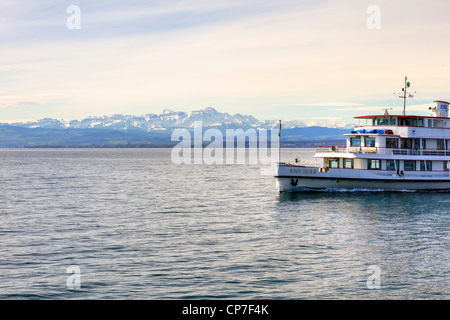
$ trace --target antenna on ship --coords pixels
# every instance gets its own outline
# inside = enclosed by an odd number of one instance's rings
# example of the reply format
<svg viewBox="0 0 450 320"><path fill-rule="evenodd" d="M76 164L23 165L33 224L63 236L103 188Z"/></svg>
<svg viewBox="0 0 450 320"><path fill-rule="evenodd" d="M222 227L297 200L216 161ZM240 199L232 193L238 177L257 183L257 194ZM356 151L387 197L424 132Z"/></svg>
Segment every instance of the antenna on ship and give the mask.
<svg viewBox="0 0 450 320"><path fill-rule="evenodd" d="M405 76L405 84L403 88L402 89L403 95L398 97L403 99L403 115L406 115L406 99L409 98L413 98L414 96L414 94L409 93L408 95L407 90L410 86L410 82L407 81L407 76ZM414 93L416 93L415 90Z"/></svg>
<svg viewBox="0 0 450 320"><path fill-rule="evenodd" d="M278 135L279 139L278 148L278 160L280 163L281 159L281 120L279 120L279 130Z"/></svg>

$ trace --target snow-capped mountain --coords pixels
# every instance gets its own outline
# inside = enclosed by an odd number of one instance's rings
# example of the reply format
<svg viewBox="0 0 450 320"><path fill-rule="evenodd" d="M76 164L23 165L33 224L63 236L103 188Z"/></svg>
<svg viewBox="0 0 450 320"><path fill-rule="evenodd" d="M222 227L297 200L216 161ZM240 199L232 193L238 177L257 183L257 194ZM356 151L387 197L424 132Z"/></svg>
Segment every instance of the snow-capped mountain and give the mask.
<svg viewBox="0 0 450 320"><path fill-rule="evenodd" d="M258 129L277 129L279 125L279 120L269 120L261 121L250 115L222 113L211 107L200 110L189 112L165 110L160 114L148 114L140 116L115 114L110 116L94 117L92 116L84 119L67 121L62 119L57 119L45 118L37 121L29 122L21 122L9 124L11 126L27 128L66 129L105 129L127 131L162 132L167 132L171 131L175 128L183 128L192 129L195 121L201 121L203 128L215 127L221 130L229 128L234 129L240 128L243 129L253 128ZM289 129L313 127L321 127L341 129L351 129L355 125L347 124L340 124L336 122L321 123L311 122L305 122L300 119L282 120L282 129Z"/></svg>
<svg viewBox="0 0 450 320"><path fill-rule="evenodd" d="M306 122L301 120L296 119L292 120L282 120L282 129L307 128L305 127L322 127L326 128L347 129L353 129L355 126L355 124L347 124L335 122L324 122L320 123L312 121ZM270 129L279 127L279 121L265 120L263 127Z"/></svg>
<svg viewBox="0 0 450 320"><path fill-rule="evenodd" d="M11 125L29 128L49 128L53 129L76 128L82 129L93 128L101 128L119 130L137 130L154 131L165 130L169 128L189 128L193 127L195 121L202 121L203 127L209 127L213 126L222 127L260 127L265 123L249 115L222 113L211 107L201 110L189 112L178 112L170 110L165 110L160 114L148 114L141 116L127 115L115 114L117 115L98 117L90 117L80 120L69 121L46 118L33 122L17 123Z"/></svg>

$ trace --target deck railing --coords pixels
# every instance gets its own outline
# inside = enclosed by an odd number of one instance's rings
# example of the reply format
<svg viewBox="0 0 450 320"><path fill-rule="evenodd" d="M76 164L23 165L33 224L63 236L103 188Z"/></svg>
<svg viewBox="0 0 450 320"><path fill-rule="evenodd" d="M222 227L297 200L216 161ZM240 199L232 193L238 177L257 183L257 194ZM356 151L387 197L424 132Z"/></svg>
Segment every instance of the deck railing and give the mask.
<svg viewBox="0 0 450 320"><path fill-rule="evenodd" d="M426 156L450 156L450 150L424 149L417 149L395 148L373 147L357 147L335 146L316 146L316 153L344 153L367 154L371 154L394 155L403 155Z"/></svg>

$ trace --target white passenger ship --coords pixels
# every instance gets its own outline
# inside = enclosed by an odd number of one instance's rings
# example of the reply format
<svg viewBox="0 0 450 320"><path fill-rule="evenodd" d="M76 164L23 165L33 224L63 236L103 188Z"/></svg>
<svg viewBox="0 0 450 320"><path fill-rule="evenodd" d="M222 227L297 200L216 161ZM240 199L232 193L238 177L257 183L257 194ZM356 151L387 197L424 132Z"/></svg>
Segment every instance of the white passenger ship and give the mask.
<svg viewBox="0 0 450 320"><path fill-rule="evenodd" d="M383 115L376 115L358 116L359 124L352 133L346 134L346 146L328 146L318 147L314 157L321 160L321 165L317 167L280 162L277 165L277 175L280 191L301 191L311 189L333 189L428 190L441 190L450 191L450 131L449 102L443 101L434 101L434 107L428 108L433 111L433 115L427 116L405 115L407 82L403 90L404 106L403 115L392 115L387 113L387 109Z"/></svg>

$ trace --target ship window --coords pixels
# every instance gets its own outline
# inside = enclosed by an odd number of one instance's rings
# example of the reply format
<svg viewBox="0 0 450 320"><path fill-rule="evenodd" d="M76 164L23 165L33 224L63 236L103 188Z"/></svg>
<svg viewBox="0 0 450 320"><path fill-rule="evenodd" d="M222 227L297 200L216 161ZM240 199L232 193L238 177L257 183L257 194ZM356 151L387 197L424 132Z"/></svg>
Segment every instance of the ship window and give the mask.
<svg viewBox="0 0 450 320"><path fill-rule="evenodd" d="M420 161L420 171L432 171L432 162L430 161Z"/></svg>
<svg viewBox="0 0 450 320"><path fill-rule="evenodd" d="M381 160L373 159L369 159L368 162L368 169L371 170L380 170L381 168Z"/></svg>
<svg viewBox="0 0 450 320"><path fill-rule="evenodd" d="M353 169L354 166L353 159L344 159L344 168L349 169Z"/></svg>
<svg viewBox="0 0 450 320"><path fill-rule="evenodd" d="M375 137L367 137L366 135L365 140L365 147L375 147Z"/></svg>
<svg viewBox="0 0 450 320"><path fill-rule="evenodd" d="M419 127L423 127L424 125L424 119L423 118L419 118L418 120L417 118L417 126Z"/></svg>
<svg viewBox="0 0 450 320"><path fill-rule="evenodd" d="M398 139L392 138L386 138L386 148L398 148Z"/></svg>
<svg viewBox="0 0 450 320"><path fill-rule="evenodd" d="M399 125L402 126L410 126L410 118L399 118Z"/></svg>
<svg viewBox="0 0 450 320"><path fill-rule="evenodd" d="M401 139L401 148L404 149L411 149L412 147L412 139Z"/></svg>
<svg viewBox="0 0 450 320"><path fill-rule="evenodd" d="M397 166L396 168L395 160L386 160L386 170L388 170L395 171L398 167L398 163L397 161Z"/></svg>
<svg viewBox="0 0 450 320"><path fill-rule="evenodd" d="M443 140L439 140L441 139L437 140L437 150L445 150L445 141Z"/></svg>
<svg viewBox="0 0 450 320"><path fill-rule="evenodd" d="M350 140L350 145L353 147L360 147L361 145L361 137L351 137Z"/></svg>
<svg viewBox="0 0 450 320"><path fill-rule="evenodd" d="M388 125L389 123L389 121L387 117L378 117L380 118L375 118L373 121L373 125Z"/></svg>
<svg viewBox="0 0 450 320"><path fill-rule="evenodd" d="M443 170L446 171L450 171L450 161L444 161Z"/></svg>
<svg viewBox="0 0 450 320"><path fill-rule="evenodd" d="M416 169L416 161L410 160L405 160L404 163L404 170L407 171L415 171Z"/></svg>
<svg viewBox="0 0 450 320"><path fill-rule="evenodd" d="M390 125L396 125L397 123L397 118L391 117L390 120Z"/></svg>
<svg viewBox="0 0 450 320"><path fill-rule="evenodd" d="M433 127L442 128L443 126L443 120L441 119L433 119Z"/></svg>
<svg viewBox="0 0 450 320"><path fill-rule="evenodd" d="M337 159L329 159L329 167L332 168L339 168L339 160Z"/></svg>
<svg viewBox="0 0 450 320"><path fill-rule="evenodd" d="M423 119L421 118L411 118L410 121L410 125L416 127L422 127L423 125Z"/></svg>

